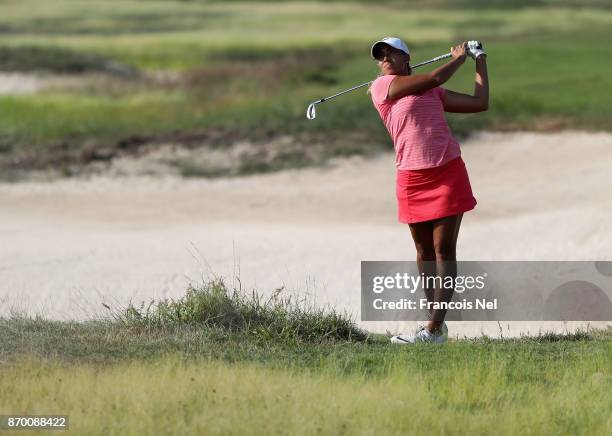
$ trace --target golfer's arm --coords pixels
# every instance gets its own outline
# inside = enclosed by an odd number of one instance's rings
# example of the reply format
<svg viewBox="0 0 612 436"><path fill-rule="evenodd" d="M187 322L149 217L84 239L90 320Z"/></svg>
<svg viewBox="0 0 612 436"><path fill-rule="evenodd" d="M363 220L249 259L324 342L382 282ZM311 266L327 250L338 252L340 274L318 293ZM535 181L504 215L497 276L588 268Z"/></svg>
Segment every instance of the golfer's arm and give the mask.
<svg viewBox="0 0 612 436"><path fill-rule="evenodd" d="M456 58L446 63L430 73L406 76L398 76L393 79L390 85L388 93L388 97L393 100L401 98L405 96L422 92L439 86L449 80L452 76L464 62L466 58Z"/></svg>
<svg viewBox="0 0 612 436"><path fill-rule="evenodd" d="M443 99L444 110L447 112L462 113L474 113L488 110L489 98L489 86L486 59L486 55L480 55L476 61L476 70L474 94L473 96L446 90Z"/></svg>

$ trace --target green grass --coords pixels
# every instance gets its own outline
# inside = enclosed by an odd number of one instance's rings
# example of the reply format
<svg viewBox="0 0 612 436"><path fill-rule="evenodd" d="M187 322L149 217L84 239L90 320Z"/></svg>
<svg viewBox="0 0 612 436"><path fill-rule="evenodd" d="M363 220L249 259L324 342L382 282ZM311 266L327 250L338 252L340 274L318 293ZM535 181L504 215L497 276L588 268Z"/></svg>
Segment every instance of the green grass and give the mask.
<svg viewBox="0 0 612 436"><path fill-rule="evenodd" d="M609 411L612 404L612 331L593 331L564 335L546 334L531 338L493 340L485 337L474 340L453 341L441 346L397 347L381 335L365 335L347 316L286 297L280 289L269 298L228 290L220 279L190 290L182 299L112 310L108 318L83 322L64 322L16 316L0 320L0 402L3 413L69 413L73 434L184 434L189 433L224 434L377 434L490 434L493 429L500 434L605 434L610 425Z"/></svg>
<svg viewBox="0 0 612 436"><path fill-rule="evenodd" d="M412 43L435 42L449 46L459 34L469 28L470 37L503 38L507 40L545 33L561 34L595 28L607 29L610 23L611 12L605 9L589 8L587 4L578 9L571 7L571 2L556 2L554 7L525 7L507 10L457 8L449 12L416 4L393 7L384 4L299 2L276 3L272 2L184 2L162 1L147 2L131 1L58 1L51 7L37 0L5 4L0 24L4 30L3 44L16 45L28 44L55 45L84 50L93 50L144 68L186 68L214 61L219 52L250 49L261 50L319 47L330 47L341 42L366 45L364 55L373 39L383 34L400 34Z"/></svg>
<svg viewBox="0 0 612 436"><path fill-rule="evenodd" d="M319 155L303 157L294 149L287 158L272 163L264 161L247 162L234 172L249 173L317 163L330 156L377 151L392 145L365 92L359 91L319 106L317 120L307 121L304 115L307 103L376 77L376 68L368 54L370 42L384 34L402 35L411 45L415 62L446 52L451 44L465 39L482 38L488 51L491 86L490 111L473 115L448 115L454 133L462 138L477 130L550 130L566 128L586 130L612 130L607 104L612 98L612 63L607 61L612 12L603 2L544 1L507 3L474 1L396 4L373 2L289 2L57 1L52 6L42 1L5 2L0 20L0 69L81 74L88 86L55 87L32 95L0 97L0 167L37 168L88 160L84 147L112 148L130 136L172 139L172 135L227 131L226 143L241 139L263 143L278 136L292 136L300 147L322 142L327 145ZM463 92L473 91L473 63L470 59L446 87ZM148 79L147 72L173 69L179 79L171 86ZM182 166L186 175L218 175L217 170ZM91 79L91 72L109 76L106 80Z"/></svg>
<svg viewBox="0 0 612 436"><path fill-rule="evenodd" d="M0 399L10 410L46 413L51 410L70 415L70 425L74 434L382 434L499 434L504 435L605 434L609 431L610 377L600 358L592 357L553 363L551 357L537 361L510 359L502 355L488 355L486 360L468 360L469 350L449 355L429 355L432 360L448 357L454 359L442 368L424 368L411 359L410 353L400 357L382 375L375 377L357 373L339 378L332 369L320 371L294 371L268 368L260 364L232 364L184 359L179 355L165 357L156 361L124 363L109 367L49 365L26 361L1 370Z"/></svg>

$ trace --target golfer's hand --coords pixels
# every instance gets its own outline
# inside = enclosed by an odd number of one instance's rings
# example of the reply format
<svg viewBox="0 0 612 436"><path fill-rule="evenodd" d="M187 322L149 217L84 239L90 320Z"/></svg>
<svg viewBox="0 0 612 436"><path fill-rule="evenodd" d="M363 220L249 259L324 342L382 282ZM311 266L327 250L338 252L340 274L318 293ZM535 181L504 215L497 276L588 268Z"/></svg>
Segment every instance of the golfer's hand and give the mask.
<svg viewBox="0 0 612 436"><path fill-rule="evenodd" d="M463 61L465 60L467 53L467 42L465 42L461 44L454 47L451 47L451 54L454 60L455 59L459 59Z"/></svg>
<svg viewBox="0 0 612 436"><path fill-rule="evenodd" d="M486 55L486 53L481 42L473 40L467 42L468 51L468 55L474 59L476 59L480 56L482 55Z"/></svg>

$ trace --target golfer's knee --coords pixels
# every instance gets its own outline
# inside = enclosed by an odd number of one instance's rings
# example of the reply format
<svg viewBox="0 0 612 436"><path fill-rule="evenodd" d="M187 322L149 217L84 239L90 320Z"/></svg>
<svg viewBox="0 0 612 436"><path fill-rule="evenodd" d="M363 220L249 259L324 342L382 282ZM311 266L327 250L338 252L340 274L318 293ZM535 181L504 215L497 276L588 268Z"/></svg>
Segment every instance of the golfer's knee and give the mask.
<svg viewBox="0 0 612 436"><path fill-rule="evenodd" d="M454 246L440 245L435 247L435 259L438 261L452 261L456 260L456 249Z"/></svg>
<svg viewBox="0 0 612 436"><path fill-rule="evenodd" d="M434 248L432 247L422 246L418 245L416 246L417 256L417 261L435 261L436 259L436 254Z"/></svg>

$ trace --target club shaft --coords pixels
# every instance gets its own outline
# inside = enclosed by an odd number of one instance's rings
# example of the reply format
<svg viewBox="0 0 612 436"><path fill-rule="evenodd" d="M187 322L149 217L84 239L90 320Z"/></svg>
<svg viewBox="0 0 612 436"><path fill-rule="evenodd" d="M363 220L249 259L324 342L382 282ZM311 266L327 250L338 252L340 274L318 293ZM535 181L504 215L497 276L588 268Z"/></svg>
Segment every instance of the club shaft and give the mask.
<svg viewBox="0 0 612 436"><path fill-rule="evenodd" d="M316 102L318 103L323 102L327 100L332 99L339 96L352 91L363 87L371 84L373 82L371 81L364 83L345 90L333 95L326 97Z"/></svg>
<svg viewBox="0 0 612 436"><path fill-rule="evenodd" d="M451 57L452 55L451 53L447 53L431 59L427 61L422 62L411 67L412 69L417 68L421 66L429 64L435 62Z"/></svg>
<svg viewBox="0 0 612 436"><path fill-rule="evenodd" d="M344 94L369 85L374 81L370 81L364 83L345 90L330 96L321 99L312 103L321 103L328 100L332 99ZM436 57L426 61L422 62L411 67L412 69L448 58L452 56L450 52Z"/></svg>

